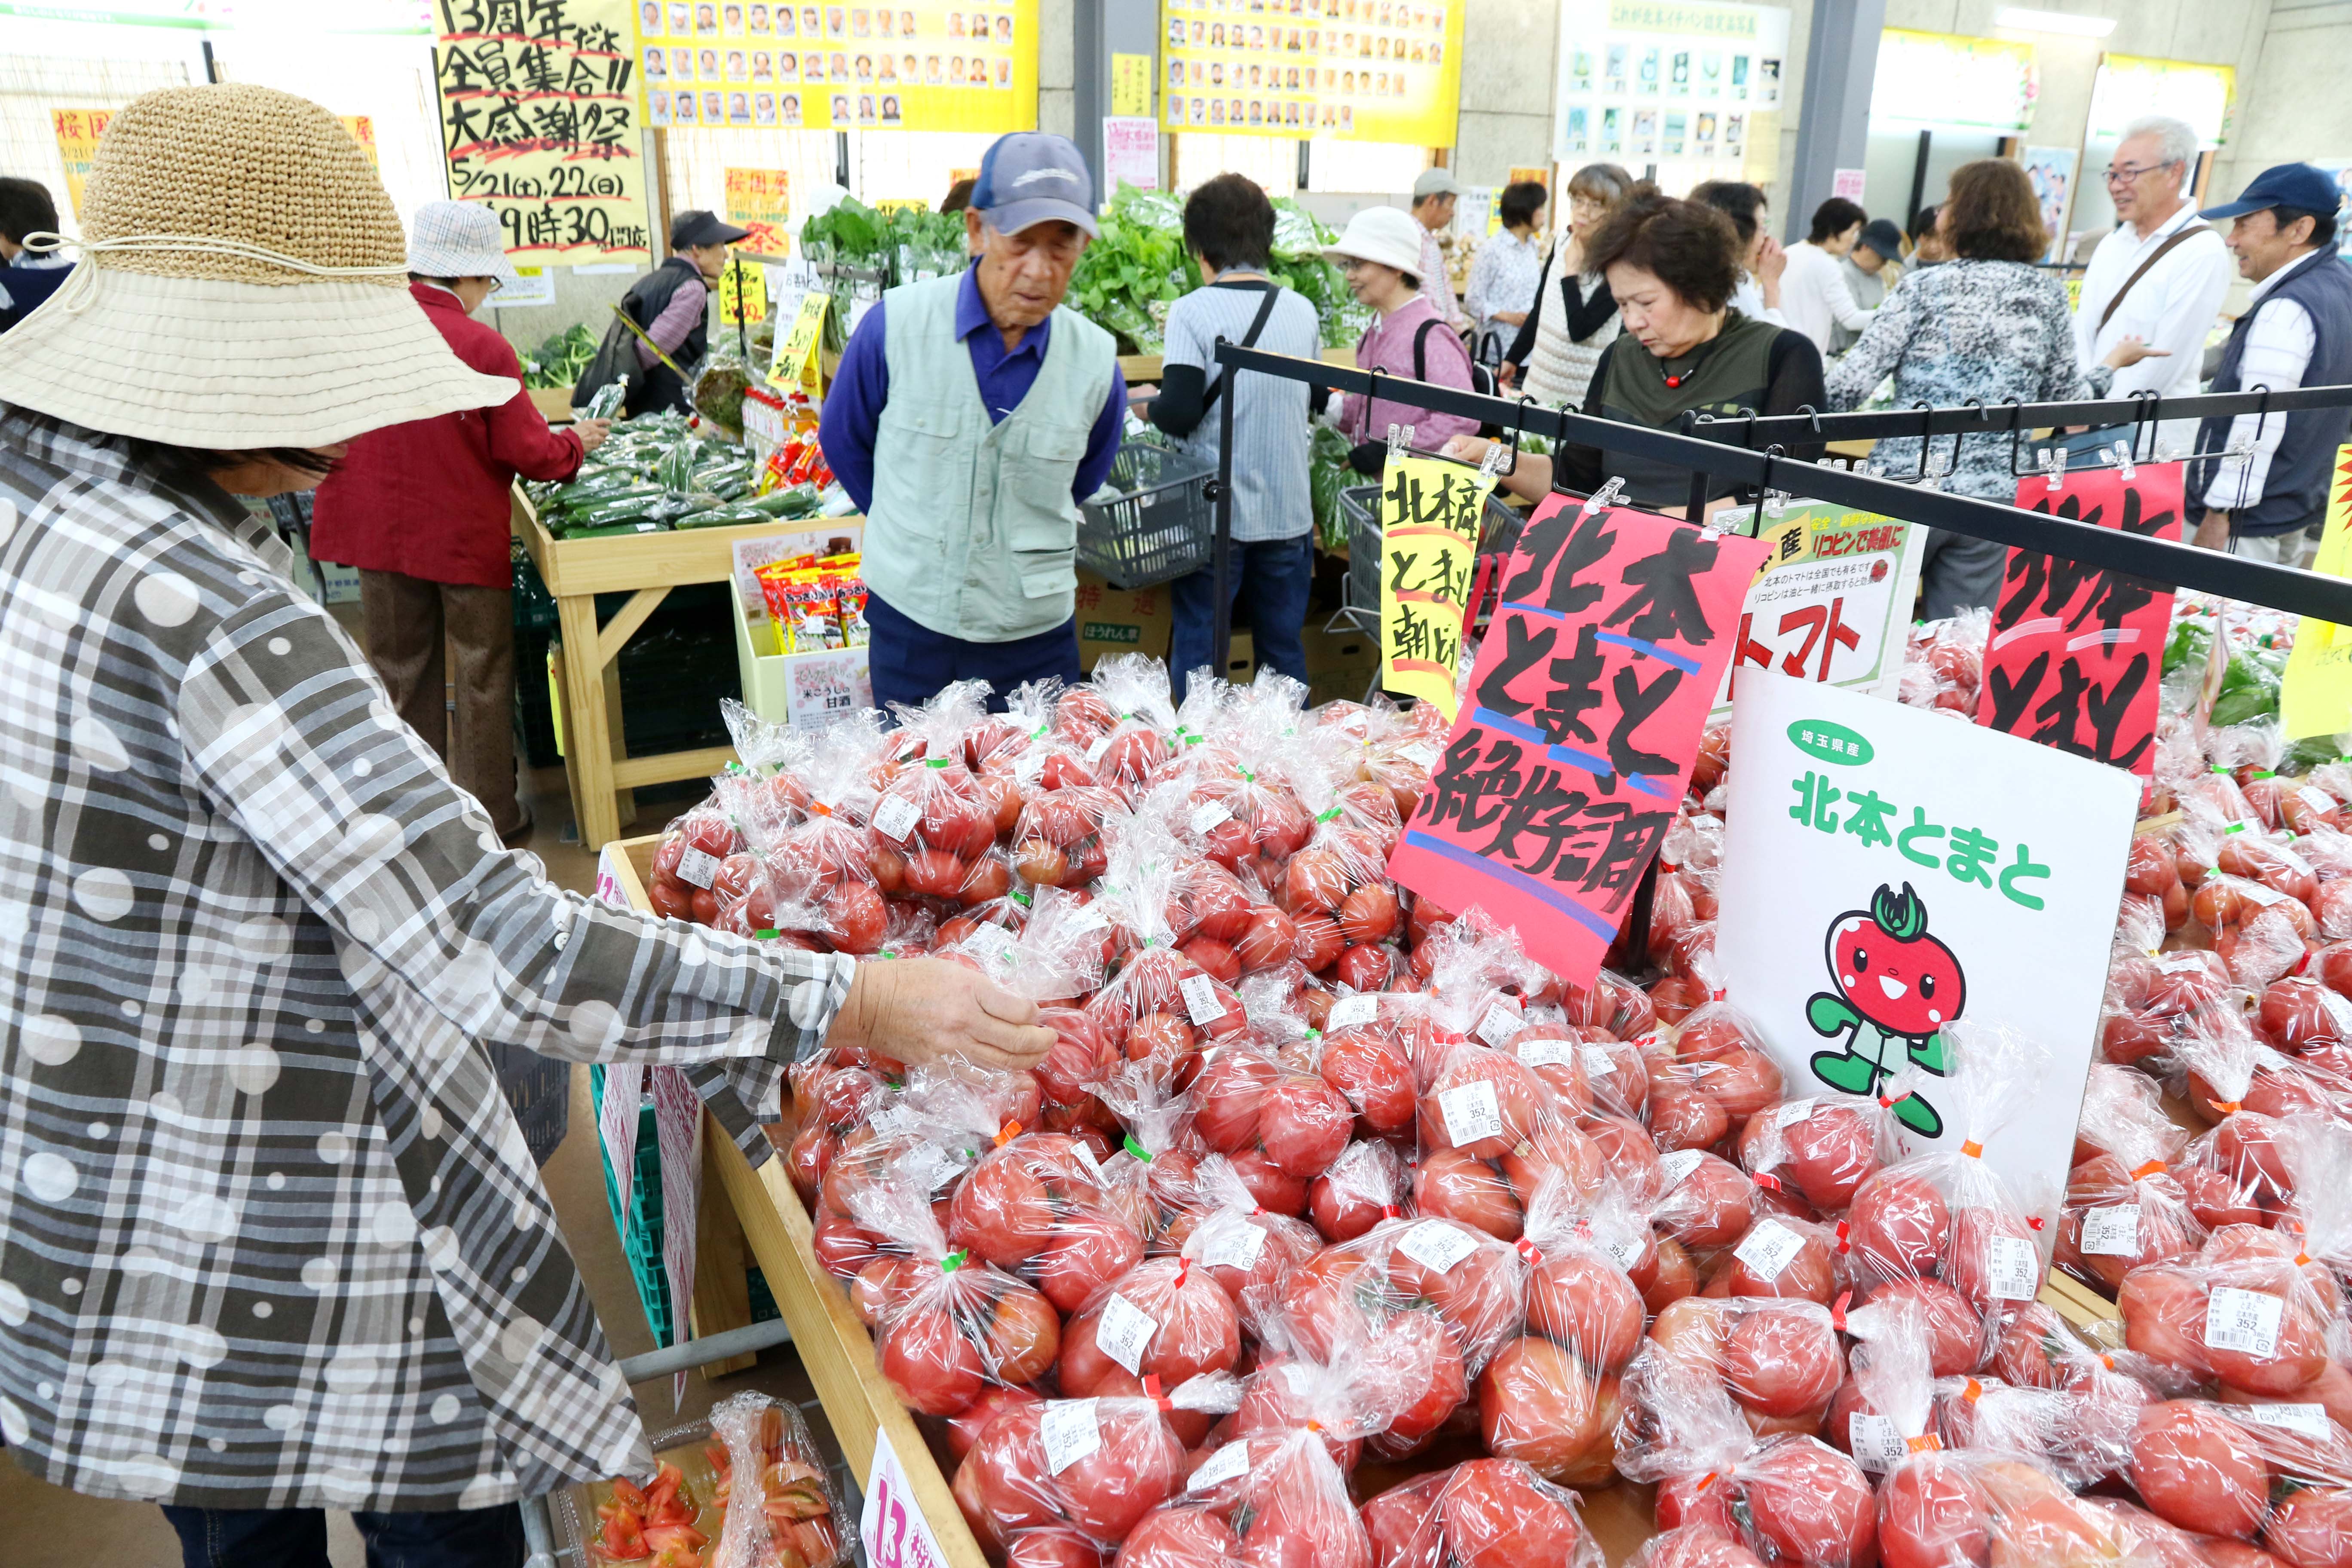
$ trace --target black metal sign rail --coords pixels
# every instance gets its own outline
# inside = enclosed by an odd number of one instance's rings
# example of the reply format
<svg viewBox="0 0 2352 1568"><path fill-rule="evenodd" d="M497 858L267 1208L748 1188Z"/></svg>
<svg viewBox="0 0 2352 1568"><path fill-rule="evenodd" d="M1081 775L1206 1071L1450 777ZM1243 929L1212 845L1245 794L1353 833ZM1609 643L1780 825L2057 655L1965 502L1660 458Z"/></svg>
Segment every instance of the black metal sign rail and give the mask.
<svg viewBox="0 0 2352 1568"><path fill-rule="evenodd" d="M2262 388L2242 392L2164 398L2152 392L2104 400L2030 404L2008 402L1837 414L1803 412L1790 416L1719 417L1693 413L1683 416L1685 432L1760 450L1769 444L1979 435L2001 435L2063 426L2125 426L2137 433L2166 421L2252 416L2262 419L2303 410L2352 405L2352 386L2337 385L2276 391Z"/></svg>
<svg viewBox="0 0 2352 1568"><path fill-rule="evenodd" d="M1248 372L1369 395L1569 443L1626 452L1761 490L1777 489L2131 574L2170 587L2185 588L2340 624L2352 624L2352 582L1907 484L1789 458L1776 446L1752 449L1370 372L1257 350L1220 339L1214 356L1228 376ZM1214 642L1219 668L1229 658L1234 413L1236 397L1220 399L1220 446L1213 558ZM2041 408L2104 408L2113 405L2054 405Z"/></svg>

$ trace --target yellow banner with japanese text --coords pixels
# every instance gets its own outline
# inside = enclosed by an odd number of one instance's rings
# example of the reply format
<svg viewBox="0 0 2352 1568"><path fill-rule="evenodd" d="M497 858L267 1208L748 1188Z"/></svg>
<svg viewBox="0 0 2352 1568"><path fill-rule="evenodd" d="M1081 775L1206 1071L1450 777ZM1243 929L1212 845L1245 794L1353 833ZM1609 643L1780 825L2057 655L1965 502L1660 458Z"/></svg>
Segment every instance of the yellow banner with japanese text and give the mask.
<svg viewBox="0 0 2352 1568"><path fill-rule="evenodd" d="M2352 627L2305 617L2300 620L2282 682L2280 710L2283 738L2288 741L2352 730ZM2352 445L2338 448L2325 514L2322 540L2311 571L2341 578L2352 577Z"/></svg>
<svg viewBox="0 0 2352 1568"><path fill-rule="evenodd" d="M1440 458L1392 451L1386 463L1379 503L1381 529L1380 560L1367 564L1380 573L1382 688L1433 703L1451 723L1456 712L1456 675L1486 501L1496 482L1493 474Z"/></svg>

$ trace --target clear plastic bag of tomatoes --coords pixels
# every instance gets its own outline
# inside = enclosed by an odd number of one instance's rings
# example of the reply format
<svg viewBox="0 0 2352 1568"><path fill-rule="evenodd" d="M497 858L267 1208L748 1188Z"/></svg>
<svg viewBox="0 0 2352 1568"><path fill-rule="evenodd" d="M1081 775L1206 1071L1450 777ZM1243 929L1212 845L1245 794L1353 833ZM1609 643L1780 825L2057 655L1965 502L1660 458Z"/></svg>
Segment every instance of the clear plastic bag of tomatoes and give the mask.
<svg viewBox="0 0 2352 1568"><path fill-rule="evenodd" d="M1666 1048L1648 1051L1650 1085L1647 1110L1651 1135L1662 1151L1710 1148L1726 1137L1739 1138L1753 1114L1781 1102L1784 1079L1753 1020L1728 996L1711 949L1693 956L1691 971L1707 994L1670 1031Z"/></svg>
<svg viewBox="0 0 2352 1568"><path fill-rule="evenodd" d="M1172 889L1181 910L1177 944L1191 958L1224 984L1237 985L1244 976L1284 968L1296 963L1300 943L1296 922L1267 897L1256 881L1238 876L1211 858L1186 855L1178 862Z"/></svg>
<svg viewBox="0 0 2352 1568"><path fill-rule="evenodd" d="M951 1246L969 1249L974 1258L1034 1282L1058 1312L1076 1312L1105 1285L1144 1258L1144 1243L1130 1215L1108 1193L1094 1146L1087 1138L1059 1133L1024 1133L984 1153L953 1194L946 1236Z"/></svg>
<svg viewBox="0 0 2352 1568"><path fill-rule="evenodd" d="M898 707L900 760L874 805L870 820L877 842L877 877L886 888L917 897L963 903L977 903L1007 891L1007 868L989 857L996 837L996 801L983 791L963 759L964 737L982 721L987 688L983 681L961 681L946 687L919 709Z"/></svg>
<svg viewBox="0 0 2352 1568"><path fill-rule="evenodd" d="M1583 1526L1576 1494L1550 1483L1520 1461L1485 1458L1423 1475L1381 1493L1363 1505L1362 1515L1371 1541L1375 1568L1599 1568L1604 1558L1598 1543Z"/></svg>
<svg viewBox="0 0 2352 1568"><path fill-rule="evenodd" d="M2236 1006L2235 983L2217 953L2201 950L2158 952L2135 944L2138 951L2124 951L2120 942L2111 960L2106 994L2103 1006L2100 1043L2102 1058L2113 1065L2161 1070L2182 1039L2202 1026L2202 1016L2213 1010Z"/></svg>
<svg viewBox="0 0 2352 1568"><path fill-rule="evenodd" d="M1178 805L1183 839L1227 870L1268 889L1277 884L1289 858L1306 846L1313 826L1288 781L1306 759L1295 737L1300 722L1297 703L1286 699L1304 694L1292 683L1269 675L1262 686L1227 704L1203 742L1188 747L1182 763L1188 784Z"/></svg>
<svg viewBox="0 0 2352 1568"><path fill-rule="evenodd" d="M1226 1428L1236 1439L1265 1439L1303 1428L1320 1435L1342 1473L1353 1473L1368 1439L1379 1437L1423 1396L1444 1352L1443 1338L1408 1330L1341 1339L1325 1356L1294 1325L1282 1306L1279 1289L1270 1284L1253 1284L1243 1295L1244 1321L1257 1347L1256 1369L1245 1382L1243 1401ZM1239 1469L1239 1456L1226 1462Z"/></svg>
<svg viewBox="0 0 2352 1568"><path fill-rule="evenodd" d="M1273 1287L1287 1270L1314 1254L1324 1243L1316 1229L1302 1219L1265 1209L1232 1163L1222 1155L1210 1154L1196 1162L1188 1196L1151 1244L1155 1254L1173 1253L1187 1259L1215 1280L1238 1305L1249 1286Z"/></svg>
<svg viewBox="0 0 2352 1568"><path fill-rule="evenodd" d="M1143 1395L1152 1387L1173 1387L1202 1373L1232 1372L1241 1354L1242 1336L1237 1306L1208 1269L1181 1256L1147 1258L1100 1287L1066 1324L1057 1372L1061 1393L1075 1397ZM1189 1448L1206 1437L1211 1424L1202 1412L1171 1416L1171 1423Z"/></svg>
<svg viewBox="0 0 2352 1568"><path fill-rule="evenodd" d="M1414 1054L1418 1042L1427 1035L1428 1003L1424 997L1395 993L1364 992L1338 995L1312 992L1328 999L1319 1004L1308 1001L1307 1016L1310 1020L1318 1005L1323 1012L1318 1069L1327 1083L1346 1100L1356 1114L1360 1134L1401 1141L1412 1136L1417 1110Z"/></svg>
<svg viewBox="0 0 2352 1568"><path fill-rule="evenodd" d="M968 963L1003 987L1045 1008L1074 1008L1099 986L1104 963L1103 921L1083 896L1048 887L1031 898L1021 922L1015 929L988 921L972 924L950 940L950 928L942 928L940 955Z"/></svg>
<svg viewBox="0 0 2352 1568"><path fill-rule="evenodd" d="M1294 770L1294 785L1311 816L1359 832L1373 843L1381 860L1393 851L1402 833L1403 816L1391 790L1365 774L1360 763L1360 749L1334 731L1319 727L1302 732L1301 743L1315 765L1302 765ZM1329 784L1328 797L1317 782L1318 774Z"/></svg>
<svg viewBox="0 0 2352 1568"><path fill-rule="evenodd" d="M2151 1154L2168 1163L2182 1152L2189 1139L2189 1131L2173 1121L2164 1108L2159 1085L2145 1074L2104 1062L2093 1062L2086 1076L2082 1111L2078 1119L2073 1163L2078 1164L2101 1153Z"/></svg>
<svg viewBox="0 0 2352 1568"><path fill-rule="evenodd" d="M1942 1440L1937 1427L1933 1334L1927 1310L1915 1299L1893 1297L1853 1309L1843 1326L1853 1340L1849 1377L1839 1388L1821 1434L1827 1442L1849 1455L1866 1471L1882 1478L1899 1466L1906 1456L1939 1446Z"/></svg>
<svg viewBox="0 0 2352 1568"><path fill-rule="evenodd" d="M1947 1568L1955 1562L2065 1563L2141 1561L2145 1554L2138 1537L2094 1500L2076 1497L2044 1460L2000 1449L1931 1448L1906 1456L1882 1483L1877 1545L1883 1568Z"/></svg>
<svg viewBox="0 0 2352 1568"><path fill-rule="evenodd" d="M1526 1207L1526 1230L1519 1247L1529 1268L1525 1293L1526 1330L1573 1352L1589 1373L1603 1377L1620 1374L1640 1347L1645 1326L1643 1295L1657 1279L1659 1247L1643 1210L1612 1181L1593 1193L1580 1192L1556 1173L1542 1179Z"/></svg>
<svg viewBox="0 0 2352 1568"><path fill-rule="evenodd" d="M2137 1268L2127 1275L2116 1295L2127 1348L2222 1385L2226 1392L2248 1400L2326 1403L2345 1379L2337 1360L2344 1344L2341 1290L2326 1265L2303 1253L2299 1238L2283 1232L2231 1224L2214 1232L2197 1254Z"/></svg>
<svg viewBox="0 0 2352 1568"><path fill-rule="evenodd" d="M1402 953L1391 943L1402 932L1402 909L1384 871L1389 847L1376 831L1343 820L1346 810L1327 772L1311 770L1298 781L1301 797L1315 815L1315 828L1307 846L1290 858L1276 897L1300 929L1299 959L1312 973L1324 973L1359 992L1386 989L1402 964Z"/></svg>
<svg viewBox="0 0 2352 1568"><path fill-rule="evenodd" d="M1200 1377L1151 1396L1071 1398L1007 1404L979 1434L956 1470L952 1491L967 1521L983 1542L1001 1552L1032 1532L1069 1531L1106 1552L1130 1539L1146 1518L1184 1487L1187 1461L1171 1420L1179 1415L1206 1422L1213 1414L1233 1410L1240 1396L1238 1382L1227 1373Z"/></svg>
<svg viewBox="0 0 2352 1568"><path fill-rule="evenodd" d="M2071 1275L2110 1295L2131 1268L2196 1252L2204 1241L2208 1231L2190 1208L2188 1194L2167 1163L2183 1145L2183 1133L2158 1112L2153 1123L2143 1113L2150 1100L2118 1098L2104 1089L2095 1101L2087 1092L2077 1141L2096 1140L2101 1151L2072 1167L2054 1244L2053 1262Z"/></svg>
<svg viewBox="0 0 2352 1568"><path fill-rule="evenodd" d="M656 915L717 926L722 899L712 888L725 861L740 851L744 845L722 806L715 798L696 806L672 822L658 844L649 871L647 899Z"/></svg>
<svg viewBox="0 0 2352 1568"><path fill-rule="evenodd" d="M1878 1169L1882 1162L1878 1131L1881 1110L1874 1099L1832 1091L1782 1101L1765 1112L1750 1116L1738 1142L1739 1163L1762 1191L1785 1194L1804 1204L1814 1215L1833 1216L1847 1208L1860 1184Z"/></svg>
<svg viewBox="0 0 2352 1568"><path fill-rule="evenodd" d="M707 1560L710 1568L832 1568L854 1556L855 1528L799 1411L754 1391L730 1395L713 1407L709 1420L717 1443L706 1450L719 1476L717 1500L725 1510L724 1523Z"/></svg>
<svg viewBox="0 0 2352 1568"><path fill-rule="evenodd" d="M1399 1217L1410 1195L1411 1175L1395 1144L1382 1139L1359 1139L1349 1145L1324 1173L1309 1184L1308 1215L1325 1243L1353 1241L1383 1219Z"/></svg>
<svg viewBox="0 0 2352 1568"><path fill-rule="evenodd" d="M1558 1173L1578 1193L1593 1194L1609 1176L1610 1165L1600 1145L1580 1129L1532 1066L1490 1047L1439 1031L1425 1089L1416 1101L1420 1159L1414 1184L1414 1202L1419 1212L1459 1219L1507 1243L1521 1235L1525 1205L1546 1175Z"/></svg>
<svg viewBox="0 0 2352 1568"><path fill-rule="evenodd" d="M2352 1552L2352 1447L2339 1423L2293 1405L2242 1405L2183 1399L2153 1404L2142 1412L2126 1475L2146 1508L2170 1525L2224 1542L2256 1543L2274 1560L2314 1568L2343 1562Z"/></svg>
<svg viewBox="0 0 2352 1568"><path fill-rule="evenodd" d="M1157 1060L1175 1070L1178 1084L1189 1084L1199 1065L1193 1059L1206 1042L1236 1038L1247 1029L1247 1016L1237 994L1174 947L1171 914L1181 917L1174 893L1175 858L1163 827L1137 818L1118 847L1118 868L1101 901L1113 923L1114 962L1121 965L1086 1005L1108 1047L1128 1061Z"/></svg>
<svg viewBox="0 0 2352 1568"><path fill-rule="evenodd" d="M1762 1560L1822 1568L1868 1568L1876 1549L1876 1511L1870 1479L1851 1457L1803 1431L1758 1436L1731 1388L1771 1363L1753 1362L1745 1348L1735 1362L1725 1326L1748 1304L1692 1300L1670 1308L1622 1378L1624 1415L1615 1435L1617 1468L1628 1479L1655 1484L1655 1520L1662 1531L1696 1526L1740 1543ZM1829 1333L1825 1313L1805 1303L1754 1303L1764 1315L1751 1333L1760 1343L1769 1330L1783 1331L1801 1358L1780 1373L1792 1395L1801 1384L1813 1391L1822 1382L1818 1333ZM1820 1312L1818 1330L1792 1315Z"/></svg>
<svg viewBox="0 0 2352 1568"><path fill-rule="evenodd" d="M1881 1090L1891 1101L1882 1130L1890 1149L1901 1150L1907 1132L1938 1139L1935 1151L1893 1161L1856 1188L1844 1222L1853 1275L1863 1292L1905 1280L1935 1279L1948 1285L1981 1316L2006 1301L2029 1301L2038 1294L2047 1262L2047 1220L2055 1214L2060 1194L2022 1194L1982 1154L2035 1093L2049 1066L2047 1052L2014 1030L1964 1021L1945 1025L1930 1043L1928 1058L1906 1063Z"/></svg>
<svg viewBox="0 0 2352 1568"><path fill-rule="evenodd" d="M1069 783L1056 789L1037 788L1027 794L1013 832L1013 857L1023 880L1034 886L1083 888L1103 874L1108 864L1112 831L1126 815L1126 805L1115 789L1091 784Z"/></svg>
<svg viewBox="0 0 2352 1568"><path fill-rule="evenodd" d="M2302 973L2281 977L2264 988L2252 1024L2268 1045L2340 1079L2352 1055L2352 1001L2327 985L2312 965L2305 965Z"/></svg>
<svg viewBox="0 0 2352 1568"><path fill-rule="evenodd" d="M1764 1568L1763 1563L1745 1544L1702 1524L1693 1524L1658 1532L1645 1539L1626 1561L1626 1568Z"/></svg>
<svg viewBox="0 0 2352 1568"><path fill-rule="evenodd" d="M1273 1212L1296 1216L1306 1211L1308 1183L1325 1172L1348 1143L1356 1118L1352 1105L1318 1072L1285 1062L1251 1034L1226 1041L1206 1058L1193 1089L1194 1131L1207 1149L1226 1157L1261 1205Z"/></svg>
<svg viewBox="0 0 2352 1568"><path fill-rule="evenodd" d="M760 846L777 927L821 939L835 950L863 956L880 950L888 933L890 918L885 895L900 890L878 881L877 873L884 862L878 840L866 822L877 800L873 779L885 740L874 715L860 712L821 731L801 769L811 797L806 817L772 843Z"/></svg>
<svg viewBox="0 0 2352 1568"><path fill-rule="evenodd" d="M819 1185L846 1135L866 1121L884 1092L883 1076L866 1065L814 1060L794 1064L789 1079L792 1101L798 1113L798 1124L787 1151L787 1165L804 1205L814 1205Z"/></svg>
<svg viewBox="0 0 2352 1568"><path fill-rule="evenodd" d="M1176 719L1167 669L1160 660L1136 653L1099 660L1092 677L1092 689L1100 701L1107 704L1113 721L1086 743L1085 755L1099 784L1118 791L1124 800L1133 801L1174 759Z"/></svg>
<svg viewBox="0 0 2352 1568"><path fill-rule="evenodd" d="M853 1278L876 1256L901 1250L891 1236L874 1230L862 1216L866 1211L866 1188L896 1184L908 1199L930 1203L935 1217L946 1211L947 1194L984 1151L1036 1115L1039 1100L1034 1076L1025 1072L1000 1072L954 1062L934 1062L908 1069L899 1082L862 1099L864 1119L839 1138L824 1169L812 1209L815 1256L837 1277Z"/></svg>

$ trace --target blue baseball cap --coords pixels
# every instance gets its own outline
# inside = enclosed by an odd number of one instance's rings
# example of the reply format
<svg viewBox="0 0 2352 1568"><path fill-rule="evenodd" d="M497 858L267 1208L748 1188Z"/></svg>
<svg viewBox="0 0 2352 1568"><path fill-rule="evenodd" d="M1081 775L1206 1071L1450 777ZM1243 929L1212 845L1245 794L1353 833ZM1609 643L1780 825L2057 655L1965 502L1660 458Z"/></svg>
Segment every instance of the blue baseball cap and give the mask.
<svg viewBox="0 0 2352 1568"><path fill-rule="evenodd" d="M2200 216L2208 219L2232 218L2275 207L2289 207L2328 216L2336 212L2340 194L2334 177L2308 163L2287 163L2268 168L2249 184L2235 201L2200 211Z"/></svg>
<svg viewBox="0 0 2352 1568"><path fill-rule="evenodd" d="M1092 237L1099 232L1090 204L1093 188L1092 176L1076 145L1067 138L1046 132L1015 132L1000 137L986 152L971 198L971 207L1001 234L1015 234L1044 221L1069 221Z"/></svg>

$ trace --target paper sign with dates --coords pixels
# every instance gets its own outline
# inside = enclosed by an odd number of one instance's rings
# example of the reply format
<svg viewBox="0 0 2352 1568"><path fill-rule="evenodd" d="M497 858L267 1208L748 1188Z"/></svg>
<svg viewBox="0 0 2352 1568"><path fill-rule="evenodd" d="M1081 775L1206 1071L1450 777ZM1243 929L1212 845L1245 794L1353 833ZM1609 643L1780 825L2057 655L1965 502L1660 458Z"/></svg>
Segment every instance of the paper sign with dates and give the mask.
<svg viewBox="0 0 2352 1568"><path fill-rule="evenodd" d="M2152 581L2058 557L2012 548L2008 552L1984 659L1978 723L2145 775L2152 770L2164 648L2169 630L2172 595ZM2030 510L2178 542L2182 529L2183 465L2168 463L2078 471L2056 483L2038 475L2021 481L2016 505Z"/></svg>
<svg viewBox="0 0 2352 1568"><path fill-rule="evenodd" d="M1519 931L1532 955L1573 983L1590 984L1685 789L1710 705L1730 656L1741 602L1771 545L1628 509L1591 508L1555 495L1532 515L1503 577L1502 603L1482 644L1474 680L1424 794L1389 866L1393 879L1449 910L1478 905Z"/></svg>

